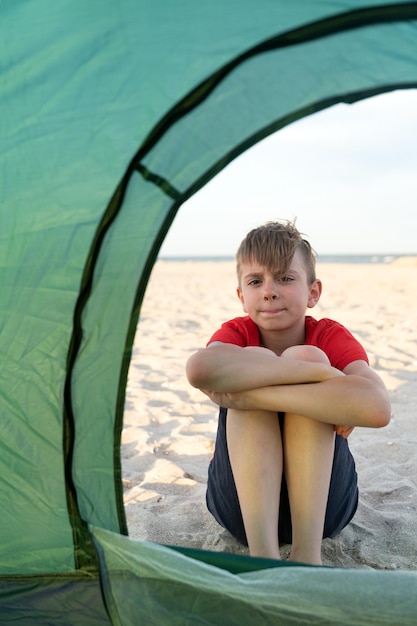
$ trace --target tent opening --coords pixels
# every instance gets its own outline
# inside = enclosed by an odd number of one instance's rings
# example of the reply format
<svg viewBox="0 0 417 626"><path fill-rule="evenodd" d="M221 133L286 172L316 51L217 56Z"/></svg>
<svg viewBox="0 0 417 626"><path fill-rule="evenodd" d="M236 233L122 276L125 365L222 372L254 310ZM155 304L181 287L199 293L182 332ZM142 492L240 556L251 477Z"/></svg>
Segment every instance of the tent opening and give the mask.
<svg viewBox="0 0 417 626"><path fill-rule="evenodd" d="M413 437L400 397L415 397L416 367L410 362L400 366L407 341L402 330L412 326L410 315L414 295L413 278L417 270L417 250L408 226L417 194L415 141L417 137L417 91L388 93L350 106L340 105L306 118L265 139L235 161L181 208L153 269L141 311L128 379L122 446L122 457L125 506L130 537L176 546L247 554L247 550L211 519L205 505L205 488L208 464L213 453L217 422L217 409L205 396L186 382L184 364L191 352L204 345L213 331L225 320L243 314L235 292L236 282L233 255L242 237L253 227L273 219L296 219L298 228L305 233L318 254L318 274L324 282L324 293L312 316L333 318L347 326L366 347L371 364L386 381L393 401L394 422L383 430L358 429L351 435L351 448L357 460L361 492L360 507L352 523L336 539L323 541L324 563L344 567L414 569L415 531L410 509L389 498L383 506L387 482L407 482L410 500L417 494L417 475L410 476L401 463L388 468L383 450L394 450L392 440ZM388 307L386 293L395 292L399 298ZM392 525L398 530L396 548L392 543ZM371 545L367 534L374 527ZM377 472L382 482L374 484Z"/></svg>

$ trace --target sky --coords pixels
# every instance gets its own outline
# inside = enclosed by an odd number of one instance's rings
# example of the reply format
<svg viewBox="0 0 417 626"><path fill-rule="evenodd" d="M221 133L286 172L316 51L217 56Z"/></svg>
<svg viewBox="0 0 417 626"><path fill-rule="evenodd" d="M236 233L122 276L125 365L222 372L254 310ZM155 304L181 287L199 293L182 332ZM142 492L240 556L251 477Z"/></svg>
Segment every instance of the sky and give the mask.
<svg viewBox="0 0 417 626"><path fill-rule="evenodd" d="M417 90L403 90L385 94L351 105L340 104L296 122L262 141L239 157L181 207L160 251L160 256L233 256L240 242L249 230L270 220L295 220L299 230L304 233L318 254L417 254Z"/></svg>

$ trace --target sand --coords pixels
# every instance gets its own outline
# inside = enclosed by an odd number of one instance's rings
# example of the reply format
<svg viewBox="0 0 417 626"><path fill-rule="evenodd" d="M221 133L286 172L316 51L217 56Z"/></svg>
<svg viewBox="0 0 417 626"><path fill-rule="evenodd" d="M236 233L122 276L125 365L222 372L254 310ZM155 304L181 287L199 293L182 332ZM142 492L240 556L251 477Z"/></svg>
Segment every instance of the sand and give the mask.
<svg viewBox="0 0 417 626"><path fill-rule="evenodd" d="M171 262L159 260L155 265L143 304L134 347L127 390L124 427L122 438L122 462L126 514L130 537L166 544L245 554L247 550L217 524L206 510L205 499L207 468L213 452L217 421L217 408L200 392L189 385L184 374L185 361L196 349L203 347L212 333L224 320L243 314L235 292L234 262ZM409 260L390 264L319 264L318 273L324 285L321 301L311 313L318 317L330 317L346 325L367 349L371 364L383 379L391 395L392 415L390 424L381 430L356 428L350 437L350 445L356 460L360 487L360 504L354 519L336 538L323 540L323 564L347 568L417 570L417 558L417 344L416 305L414 295L417 278L417 265ZM285 545L281 551L284 559L289 548Z"/></svg>

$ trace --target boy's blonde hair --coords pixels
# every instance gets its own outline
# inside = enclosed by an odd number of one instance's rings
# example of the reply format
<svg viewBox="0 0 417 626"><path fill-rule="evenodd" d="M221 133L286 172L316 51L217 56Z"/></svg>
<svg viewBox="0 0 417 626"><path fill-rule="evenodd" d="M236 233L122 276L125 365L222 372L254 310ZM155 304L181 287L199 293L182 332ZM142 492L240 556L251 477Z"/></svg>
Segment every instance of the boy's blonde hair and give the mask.
<svg viewBox="0 0 417 626"><path fill-rule="evenodd" d="M305 240L294 224L290 221L282 222L275 222L271 221L250 231L240 245L236 255L237 274L240 285L241 264L255 262L274 272L278 272L283 276L287 273L292 261L294 254L297 249L301 251L306 267L308 284L312 284L316 279L315 267L316 263L316 255L309 242Z"/></svg>

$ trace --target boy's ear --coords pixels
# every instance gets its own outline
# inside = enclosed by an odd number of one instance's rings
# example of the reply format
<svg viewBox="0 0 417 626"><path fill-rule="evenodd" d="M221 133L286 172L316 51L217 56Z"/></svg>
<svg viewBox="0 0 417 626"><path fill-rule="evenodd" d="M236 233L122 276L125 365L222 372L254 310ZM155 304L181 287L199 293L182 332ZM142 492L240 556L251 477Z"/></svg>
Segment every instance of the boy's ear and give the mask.
<svg viewBox="0 0 417 626"><path fill-rule="evenodd" d="M307 307L309 308L313 308L318 302L320 298L322 291L322 284L320 280L316 279L311 285L310 287L310 291L308 299Z"/></svg>
<svg viewBox="0 0 417 626"><path fill-rule="evenodd" d="M245 305L244 297L242 292L240 288L238 287L237 286L236 292L239 299L242 305L244 312L247 312Z"/></svg>

